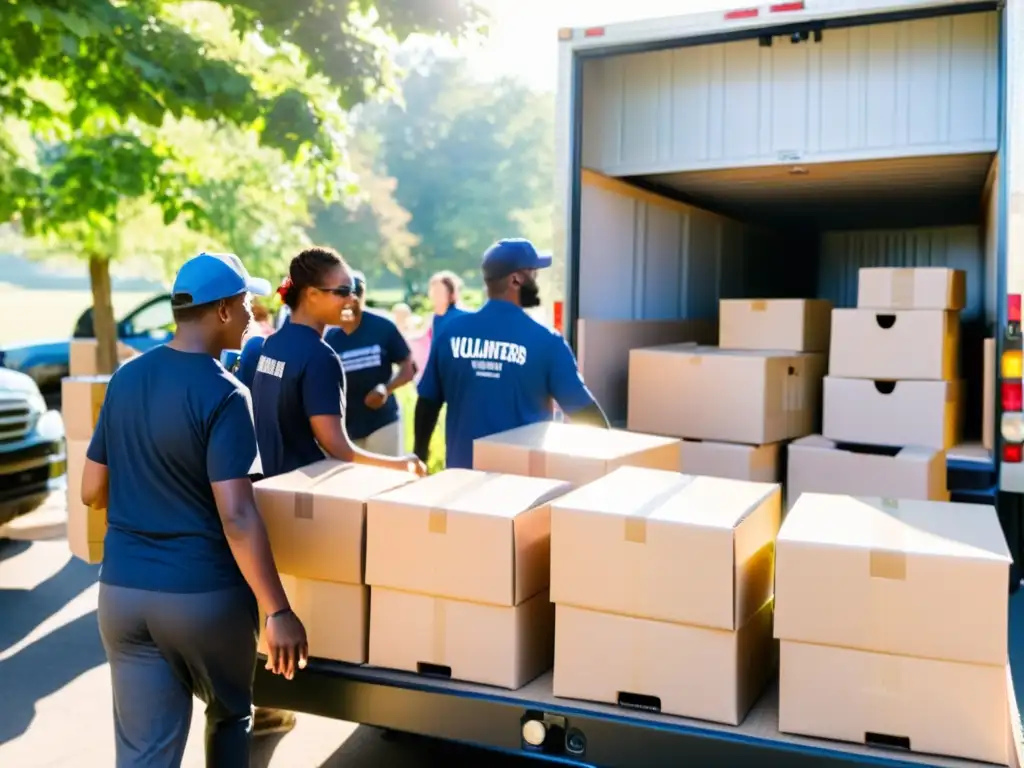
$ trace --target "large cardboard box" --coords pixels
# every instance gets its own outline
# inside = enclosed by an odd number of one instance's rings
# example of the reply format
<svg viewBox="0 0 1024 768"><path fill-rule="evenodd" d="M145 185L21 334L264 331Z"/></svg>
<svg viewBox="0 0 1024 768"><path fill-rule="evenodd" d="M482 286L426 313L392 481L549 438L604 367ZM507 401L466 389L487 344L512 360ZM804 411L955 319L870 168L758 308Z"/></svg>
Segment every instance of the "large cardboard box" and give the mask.
<svg viewBox="0 0 1024 768"><path fill-rule="evenodd" d="M254 485L257 504L266 526L279 572L305 579L352 584L363 584L364 564L364 537L367 502L372 496L414 481L416 477L410 473L331 460L324 460L288 473L259 481Z"/></svg>
<svg viewBox="0 0 1024 768"><path fill-rule="evenodd" d="M719 316L719 345L722 349L751 350L778 350L802 352L828 352L832 304L825 300L791 299L726 299L720 301Z"/></svg>
<svg viewBox="0 0 1024 768"><path fill-rule="evenodd" d="M710 476L758 482L774 483L779 481L780 466L779 462L782 444L778 443L757 446L697 440L683 440L681 450L681 462L678 469L685 474Z"/></svg>
<svg viewBox="0 0 1024 768"><path fill-rule="evenodd" d="M761 445L798 437L815 432L820 410L821 384L825 366L825 355L766 351L745 351L681 345L631 350L630 364L628 426L632 431L681 437Z"/></svg>
<svg viewBox="0 0 1024 768"><path fill-rule="evenodd" d="M473 467L477 470L555 479L581 485L592 481L623 465L669 470L678 470L680 458L680 441L676 439L587 426L550 422L542 422L474 440Z"/></svg>
<svg viewBox="0 0 1024 768"><path fill-rule="evenodd" d="M781 643L779 726L781 732L943 755L1007 765L1009 756L1007 732L1008 686L1006 665L980 665L871 652L853 649L785 641Z"/></svg>
<svg viewBox="0 0 1024 768"><path fill-rule="evenodd" d="M102 561L104 541L107 528L107 509L85 506L81 500L81 487L89 440L68 439L66 444L67 466L67 536L69 548L73 555L90 564L97 564Z"/></svg>
<svg viewBox="0 0 1024 768"><path fill-rule="evenodd" d="M89 376L66 377L61 381L62 413L66 436L70 440L89 440L92 436L101 411L110 377L94 375Z"/></svg>
<svg viewBox="0 0 1024 768"><path fill-rule="evenodd" d="M977 505L804 493L790 511L777 538L775 635L778 639L958 662L1004 667L1007 660L1008 605L1006 593L1011 559L994 507Z"/></svg>
<svg viewBox="0 0 1024 768"><path fill-rule="evenodd" d="M982 421L982 441L983 447L990 451L994 450L996 421L996 411L995 407L996 395L996 347L994 338L984 339L983 354L983 398Z"/></svg>
<svg viewBox="0 0 1024 768"><path fill-rule="evenodd" d="M966 304L966 275L964 271L937 267L915 268L861 268L858 272L858 308L913 310L962 310Z"/></svg>
<svg viewBox="0 0 1024 768"><path fill-rule="evenodd" d="M548 588L550 571L550 501L572 489L570 484L560 481L458 469L451 469L374 497L368 504L366 581L373 586L501 606L516 606Z"/></svg>
<svg viewBox="0 0 1024 768"><path fill-rule="evenodd" d="M373 587L372 598L369 663L375 666L514 689L518 689L552 667L555 611L545 589L515 606L491 605Z"/></svg>
<svg viewBox="0 0 1024 768"><path fill-rule="evenodd" d="M559 604L556 608L556 626L553 689L554 696L593 701L736 725L740 724L776 669L776 645L772 637L772 605L770 600L736 632L615 615Z"/></svg>
<svg viewBox="0 0 1024 768"><path fill-rule="evenodd" d="M887 451L880 449L869 451L838 444L821 436L808 436L790 444L788 450L786 497L788 507L792 507L802 493L819 493L921 500L948 501L946 458L942 451L930 448L909 447Z"/></svg>
<svg viewBox="0 0 1024 768"><path fill-rule="evenodd" d="M774 539L781 521L781 493L777 485L624 467L551 503L551 596L555 603L632 616L728 630L736 630L768 601L772 594Z"/></svg>
<svg viewBox="0 0 1024 768"><path fill-rule="evenodd" d="M918 446L942 450L956 446L960 442L964 394L963 382L958 381L879 381L830 377L824 379L824 410L822 434L833 441L893 447Z"/></svg>
<svg viewBox="0 0 1024 768"><path fill-rule="evenodd" d="M355 664L366 663L368 656L369 588L363 585L326 582L282 575L281 579L291 607L305 627L310 657ZM265 618L261 616L258 652L266 655Z"/></svg>
<svg viewBox="0 0 1024 768"><path fill-rule="evenodd" d="M94 338L77 338L71 340L69 351L69 375L74 376L90 376L99 374L98 355L98 341ZM125 362L139 355L138 351L118 340L117 345L117 352L119 364Z"/></svg>
<svg viewBox="0 0 1024 768"><path fill-rule="evenodd" d="M833 311L828 375L838 377L890 380L948 380L958 378L960 330L959 314L938 310L894 310L886 312L864 309L838 309Z"/></svg>

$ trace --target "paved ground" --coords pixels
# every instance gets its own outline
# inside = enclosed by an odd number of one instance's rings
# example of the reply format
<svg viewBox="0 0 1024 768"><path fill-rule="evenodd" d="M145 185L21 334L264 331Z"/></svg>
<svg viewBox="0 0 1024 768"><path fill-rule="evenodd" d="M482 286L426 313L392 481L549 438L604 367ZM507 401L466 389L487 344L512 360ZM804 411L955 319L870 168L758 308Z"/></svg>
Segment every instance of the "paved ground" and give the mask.
<svg viewBox="0 0 1024 768"><path fill-rule="evenodd" d="M5 533L18 539L0 542L0 766L39 768L74 766L78 768L109 768L113 763L113 738L108 670L96 628L97 569L70 557L63 535L64 513L57 498L52 505L20 521ZM293 733L259 743L252 764L256 768L425 768L461 761L503 768L531 768L536 764L410 737L386 741L376 729L303 715ZM188 768L202 768L202 711L198 701L184 765Z"/></svg>

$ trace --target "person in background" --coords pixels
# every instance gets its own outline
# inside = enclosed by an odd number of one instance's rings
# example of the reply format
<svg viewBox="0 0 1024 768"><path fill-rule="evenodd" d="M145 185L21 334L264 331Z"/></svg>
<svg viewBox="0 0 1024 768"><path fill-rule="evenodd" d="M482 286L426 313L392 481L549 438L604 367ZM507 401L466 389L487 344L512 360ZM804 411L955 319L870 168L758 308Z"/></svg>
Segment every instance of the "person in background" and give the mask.
<svg viewBox="0 0 1024 768"><path fill-rule="evenodd" d="M584 383L569 346L561 335L536 321L523 310L540 305L537 271L550 266L551 256L541 256L527 239L498 240L483 256L482 268L488 299L482 309L449 319L435 336L425 370L418 387L419 394L415 414L415 453L426 463L430 442L442 405L447 403L446 432L446 467L472 468L474 439L553 418L552 401L556 402L571 422L609 428L607 418Z"/></svg>
<svg viewBox="0 0 1024 768"><path fill-rule="evenodd" d="M427 333L431 341L439 332L444 323L453 318L468 313L465 309L461 308L458 304L463 285L462 281L455 273L448 271L441 271L434 274L428 282L428 296L433 309L433 315L430 328Z"/></svg>
<svg viewBox="0 0 1024 768"><path fill-rule="evenodd" d="M415 330L412 326L413 313L410 306L404 302L398 302L392 306L391 311L392 318L396 326L404 336L410 334Z"/></svg>
<svg viewBox="0 0 1024 768"><path fill-rule="evenodd" d="M271 334L275 329L271 320L270 313L263 303L254 299L252 308L253 312L253 318L258 334L265 337Z"/></svg>
<svg viewBox="0 0 1024 768"><path fill-rule="evenodd" d="M112 677L117 768L175 768L181 764L190 726L194 695L206 704L206 765L221 768L248 768L253 692L259 605L267 616L265 629L269 650L267 668L290 679L305 662L307 651L305 629L292 611L276 570L267 534L255 503L251 478L260 468L249 394L217 360L226 348L236 349L252 319L249 293L269 294L269 283L251 278L236 255L203 253L181 266L171 291L176 331L173 340L123 365L112 377L88 452L80 490L83 504L107 508L108 519L98 605L98 622Z"/></svg>
<svg viewBox="0 0 1024 768"><path fill-rule="evenodd" d="M393 392L412 381L415 370L409 347L398 328L391 319L366 308L366 278L361 272L353 272L353 292L342 309L340 325L327 331L323 339L339 356L345 373L346 389L345 423L347 433L356 446L369 452L391 456L405 455L404 437L398 404Z"/></svg>

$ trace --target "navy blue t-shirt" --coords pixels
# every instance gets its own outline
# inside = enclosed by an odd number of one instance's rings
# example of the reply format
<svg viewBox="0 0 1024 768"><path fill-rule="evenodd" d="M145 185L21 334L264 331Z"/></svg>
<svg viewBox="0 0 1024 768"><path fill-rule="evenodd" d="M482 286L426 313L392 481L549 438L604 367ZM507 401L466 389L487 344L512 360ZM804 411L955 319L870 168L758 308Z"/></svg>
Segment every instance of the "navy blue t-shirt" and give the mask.
<svg viewBox="0 0 1024 768"><path fill-rule="evenodd" d="M392 394L381 408L375 410L365 406L365 398L376 386L388 383L393 375L393 367L407 360L411 354L409 346L393 321L379 314L365 311L358 326L350 335L341 328L333 328L325 334L325 340L340 357L346 378L346 429L351 439L362 439L399 419L399 410L396 398Z"/></svg>
<svg viewBox="0 0 1024 768"><path fill-rule="evenodd" d="M442 332L446 324L457 317L463 316L470 313L466 310L452 304L443 315L434 314L432 322L432 334L435 339Z"/></svg>
<svg viewBox="0 0 1024 768"><path fill-rule="evenodd" d="M473 441L478 438L537 422L551 420L553 415L552 401L557 402L563 412L570 415L591 404L593 399L578 370L575 359L563 337L536 321L518 306L506 301L490 300L480 310L458 316L445 323L443 333L435 336L418 390L421 396L438 403L447 403L446 430L447 468L472 468Z"/></svg>
<svg viewBox="0 0 1024 768"><path fill-rule="evenodd" d="M251 392L260 355L266 338L257 334L246 341L241 350L237 370L237 377Z"/></svg>
<svg viewBox="0 0 1024 768"><path fill-rule="evenodd" d="M167 346L158 346L119 368L113 376L87 454L90 460L109 467L108 524L100 580L104 583L129 588L172 593L193 593L226 589L246 584L227 543L210 484L244 478L260 470L249 392L216 360L204 354L179 351Z"/></svg>
<svg viewBox="0 0 1024 768"><path fill-rule="evenodd" d="M315 438L310 423L310 417L325 415L341 417L344 413L345 377L339 358L314 328L290 321L264 341L252 389L256 431L264 475L268 477L291 471L323 459L325 455Z"/></svg>

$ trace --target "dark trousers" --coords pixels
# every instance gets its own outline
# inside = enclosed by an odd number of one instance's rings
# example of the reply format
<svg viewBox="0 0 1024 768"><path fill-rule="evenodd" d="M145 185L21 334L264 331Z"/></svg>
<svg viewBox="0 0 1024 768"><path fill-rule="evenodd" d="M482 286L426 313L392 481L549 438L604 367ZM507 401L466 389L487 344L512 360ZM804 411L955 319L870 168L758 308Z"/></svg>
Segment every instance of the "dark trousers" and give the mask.
<svg viewBox="0 0 1024 768"><path fill-rule="evenodd" d="M255 668L258 621L256 603L247 587L199 594L170 594L130 589L101 584L98 608L99 629L111 668L116 744L116 768L178 768L181 764L189 731L194 695L206 704L206 764L208 768L248 768L252 717L252 687Z"/></svg>

